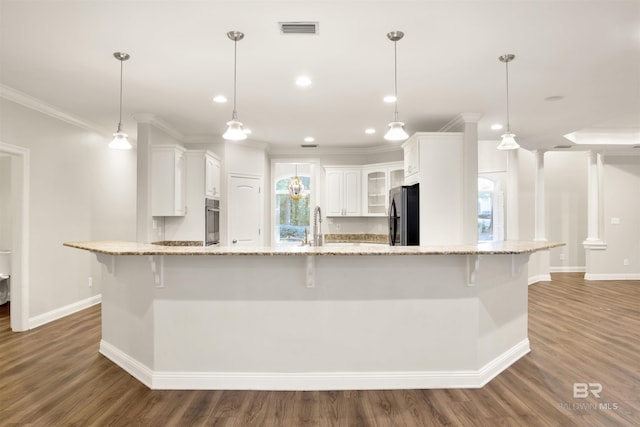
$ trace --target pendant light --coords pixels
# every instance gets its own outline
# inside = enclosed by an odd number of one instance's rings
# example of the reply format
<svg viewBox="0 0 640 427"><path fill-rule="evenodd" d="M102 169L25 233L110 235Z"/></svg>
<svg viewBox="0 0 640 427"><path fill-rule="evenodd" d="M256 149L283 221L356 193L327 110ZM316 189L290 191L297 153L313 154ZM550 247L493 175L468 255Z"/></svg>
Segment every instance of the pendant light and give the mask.
<svg viewBox="0 0 640 427"><path fill-rule="evenodd" d="M303 196L304 186L302 182L298 176L298 165L296 162L295 167L296 170L294 178L292 178L288 186L289 195L291 199L295 200L299 200Z"/></svg>
<svg viewBox="0 0 640 427"><path fill-rule="evenodd" d="M129 59L130 55L126 53L122 52L116 52L112 54L116 59L120 61L120 88L119 121L116 133L113 134L114 138L110 144L109 143L109 148L114 149L124 150L128 150L132 148L132 146L127 139L128 135L122 131L122 90L123 62Z"/></svg>
<svg viewBox="0 0 640 427"><path fill-rule="evenodd" d="M506 97L507 125L506 132L501 136L502 140L497 148L501 150L510 150L517 149L521 146L515 141L515 134L511 133L510 129L509 114L509 93L508 70L508 63L512 61L516 56L512 54L506 54L499 57L499 61L505 63L506 71Z"/></svg>
<svg viewBox="0 0 640 427"><path fill-rule="evenodd" d="M228 127L226 131L223 135L224 140L236 141L245 140L247 136L242 127L242 123L237 119L236 100L236 60L237 56L236 51L237 42L244 38L244 33L237 31L229 31L227 34L228 38L234 42L234 91L233 98L234 102L231 122L230 121L226 123Z"/></svg>
<svg viewBox="0 0 640 427"><path fill-rule="evenodd" d="M391 141L401 141L407 139L409 136L404 129L404 123L399 121L397 94L397 41L401 40L404 36L404 33L400 31L392 31L387 34L387 37L394 42L394 88L395 102L394 121L389 123L389 129L384 136L385 139Z"/></svg>

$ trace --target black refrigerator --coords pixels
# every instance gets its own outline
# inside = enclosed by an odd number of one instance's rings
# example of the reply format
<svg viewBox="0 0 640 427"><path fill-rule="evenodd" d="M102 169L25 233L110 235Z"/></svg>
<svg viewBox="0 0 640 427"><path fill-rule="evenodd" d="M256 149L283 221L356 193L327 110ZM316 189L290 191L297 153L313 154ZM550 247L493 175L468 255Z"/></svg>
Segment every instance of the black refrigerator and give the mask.
<svg viewBox="0 0 640 427"><path fill-rule="evenodd" d="M391 189L389 195L389 211L388 215L389 225L389 241L391 246L416 246L420 244L419 233L419 184L415 184L410 186L401 186Z"/></svg>

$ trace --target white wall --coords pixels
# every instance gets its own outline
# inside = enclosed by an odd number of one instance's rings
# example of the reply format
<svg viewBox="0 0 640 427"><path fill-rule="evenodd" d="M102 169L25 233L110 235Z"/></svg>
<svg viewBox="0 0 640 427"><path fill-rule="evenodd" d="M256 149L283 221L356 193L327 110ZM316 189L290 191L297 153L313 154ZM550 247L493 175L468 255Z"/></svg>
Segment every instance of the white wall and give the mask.
<svg viewBox="0 0 640 427"><path fill-rule="evenodd" d="M586 264L584 248L582 244L587 235L587 152L564 152L556 151L545 153L544 166L545 179L547 240L565 242L566 246L550 250L550 264L552 271L583 271Z"/></svg>
<svg viewBox="0 0 640 427"><path fill-rule="evenodd" d="M117 151L106 148L109 140L106 136L81 128L0 98L0 142L30 149L30 184L29 318L38 316L100 294L101 287L95 255L62 246L63 242L105 239L135 240L135 151ZM87 279L93 276L93 287L89 288Z"/></svg>
<svg viewBox="0 0 640 427"><path fill-rule="evenodd" d="M11 171L11 157L0 154L0 250L12 249L11 238Z"/></svg>
<svg viewBox="0 0 640 427"><path fill-rule="evenodd" d="M607 246L605 250L595 250L589 251L588 272L591 278L613 279L617 278L640 280L640 156L617 156L605 155L603 172L604 226L602 237ZM624 265L624 259L628 260L628 265ZM620 224L614 224L616 218Z"/></svg>

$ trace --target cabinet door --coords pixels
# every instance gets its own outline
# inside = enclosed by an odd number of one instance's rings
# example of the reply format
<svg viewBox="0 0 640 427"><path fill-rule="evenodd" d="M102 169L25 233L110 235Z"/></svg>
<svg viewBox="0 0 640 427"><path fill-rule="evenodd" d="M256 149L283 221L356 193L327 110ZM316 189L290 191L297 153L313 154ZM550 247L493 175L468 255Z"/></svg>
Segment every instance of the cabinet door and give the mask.
<svg viewBox="0 0 640 427"><path fill-rule="evenodd" d="M184 216L186 211L186 161L184 155L185 150L177 146L158 146L152 148L152 156L151 171L152 175L151 190L152 216Z"/></svg>
<svg viewBox="0 0 640 427"><path fill-rule="evenodd" d="M205 194L207 197L220 198L220 185L221 181L220 174L220 164L218 160L208 155L205 162Z"/></svg>
<svg viewBox="0 0 640 427"><path fill-rule="evenodd" d="M387 174L386 170L377 169L363 170L363 190L364 202L363 207L365 216L383 216L386 211L386 202L388 190L387 185Z"/></svg>
<svg viewBox="0 0 640 427"><path fill-rule="evenodd" d="M325 188L326 200L326 209L327 211L326 216L343 216L343 208L344 188L343 171L339 170L334 170L326 169L326 184Z"/></svg>
<svg viewBox="0 0 640 427"><path fill-rule="evenodd" d="M361 216L361 171L359 168L354 170L344 170L344 184L343 211L345 216Z"/></svg>
<svg viewBox="0 0 640 427"><path fill-rule="evenodd" d="M174 192L174 210L176 216L186 215L186 160L183 152L176 152L174 159L175 163Z"/></svg>
<svg viewBox="0 0 640 427"><path fill-rule="evenodd" d="M419 141L415 140L405 146L404 151L404 173L405 179L419 172L419 149L418 142Z"/></svg>

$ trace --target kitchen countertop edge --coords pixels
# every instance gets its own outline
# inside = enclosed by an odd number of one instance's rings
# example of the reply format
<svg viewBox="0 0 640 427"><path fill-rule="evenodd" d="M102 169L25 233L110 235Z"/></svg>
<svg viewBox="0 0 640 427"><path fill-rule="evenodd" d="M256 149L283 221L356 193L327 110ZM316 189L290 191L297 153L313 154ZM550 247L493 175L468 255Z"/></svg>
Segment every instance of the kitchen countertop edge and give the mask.
<svg viewBox="0 0 640 427"><path fill-rule="evenodd" d="M161 255L184 256L224 256L231 255L240 256L244 255L279 256L352 256L361 255L365 256L388 255L502 255L530 253L566 245L561 242L521 241L488 242L484 243L460 245L418 246L391 246L385 245L323 246L319 247L299 246L271 247L234 247L190 246L163 246L155 244L124 241L86 241L84 242L64 242L63 246L109 255Z"/></svg>

